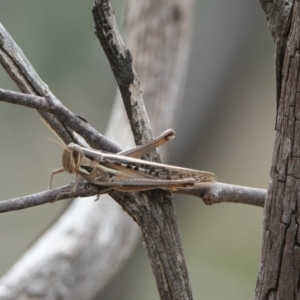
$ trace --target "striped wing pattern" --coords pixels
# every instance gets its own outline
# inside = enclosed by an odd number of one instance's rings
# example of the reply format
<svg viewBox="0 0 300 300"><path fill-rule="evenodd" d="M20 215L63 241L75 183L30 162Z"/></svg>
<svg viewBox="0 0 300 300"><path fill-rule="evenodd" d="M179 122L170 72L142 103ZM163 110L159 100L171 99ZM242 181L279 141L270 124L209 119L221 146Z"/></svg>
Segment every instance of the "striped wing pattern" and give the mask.
<svg viewBox="0 0 300 300"><path fill-rule="evenodd" d="M196 184L208 182L215 182L216 178L215 174L209 172L190 169L167 165L158 163L150 162L138 159L113 155L113 156L109 154L104 156L102 161L100 163L106 167L128 172L136 175L140 172L140 178L145 178L167 180L179 180L184 179L191 178L195 179Z"/></svg>

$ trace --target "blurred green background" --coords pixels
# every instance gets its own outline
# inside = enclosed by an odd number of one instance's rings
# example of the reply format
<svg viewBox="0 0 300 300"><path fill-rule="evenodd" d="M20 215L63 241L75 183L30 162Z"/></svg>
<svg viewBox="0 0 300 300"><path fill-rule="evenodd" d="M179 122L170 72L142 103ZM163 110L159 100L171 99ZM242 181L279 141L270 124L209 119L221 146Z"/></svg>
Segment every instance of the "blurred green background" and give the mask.
<svg viewBox="0 0 300 300"><path fill-rule="evenodd" d="M176 139L172 142L170 164L212 171L216 174L220 182L266 188L269 181L269 174L274 138L275 110L275 80L273 63L274 49L263 12L258 1L218 0L200 0L196 2L194 37L184 100L177 122L173 127L177 133ZM15 0L11 1L1 0L0 21L18 43L41 77L60 100L70 109L84 117L101 132L105 131L116 89L114 78L99 43L93 33L92 1ZM197 198L175 196L176 209L195 299L252 299L259 265L262 227L262 209L243 205L226 204L206 206ZM61 165L61 149L47 140L52 134L41 122L37 113L33 110L0 102L0 135L1 145L0 200L8 199L41 191L47 188L51 171ZM4 274L31 244L55 219L67 203L57 203L0 215L0 274ZM159 299L144 246L141 240L137 249L120 274L96 299ZM0 67L0 88L18 90L5 72ZM122 13L126 2L113 0L112 4L115 10L119 26L122 27ZM60 176L54 180L56 186L71 181L69 176Z"/></svg>

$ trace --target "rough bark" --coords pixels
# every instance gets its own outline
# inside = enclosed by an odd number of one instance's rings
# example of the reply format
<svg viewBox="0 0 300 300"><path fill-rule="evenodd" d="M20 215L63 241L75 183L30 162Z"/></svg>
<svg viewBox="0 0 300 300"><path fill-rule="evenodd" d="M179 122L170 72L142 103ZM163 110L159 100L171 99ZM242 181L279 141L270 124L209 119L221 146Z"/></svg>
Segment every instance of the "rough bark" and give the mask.
<svg viewBox="0 0 300 300"><path fill-rule="evenodd" d="M86 199L77 199L54 226L47 231L44 235L0 281L0 299L31 299L36 296L45 299L90 299L105 286L121 267L133 250L139 234L137 228L120 207L106 195L96 204ZM143 193L141 202L128 196L122 199L115 193L120 203L139 224L144 224L145 230L143 234L157 279L160 294L162 299L192 299L191 292L179 237L172 200L167 193L161 199L154 193L156 199L151 204L147 195ZM186 17L174 19L179 28L184 22L186 30L167 34L167 29L160 25L159 36L154 32L148 32L149 36L154 35L161 41L166 40L166 33L172 47L167 48L167 57L156 57L156 62L167 70L173 68L183 71L165 85L163 94L156 93L156 89L151 90L151 99L153 106L157 102L162 103L168 99L170 107L176 107L181 94L174 95L169 91L174 90L173 85L181 91L184 80L187 60L178 57L188 57L187 44L190 36L191 6L191 1L187 1L185 7L178 6L178 14ZM131 146L131 132L125 127L128 120L121 107L119 96L111 118L107 136L126 148ZM165 1L161 2L143 1L141 5L149 8L150 17L146 19L136 11L136 19L141 22L150 21L156 23L156 17L160 16L158 22L164 18L160 15L162 4L165 8L164 12L168 12L168 7L173 13L174 3L179 1ZM28 84L29 88L24 91L23 86L27 84L23 70L27 71L30 64L26 61L25 67L21 72L21 79L10 72L11 68L7 65L7 70L23 92L41 96L45 96L44 92L47 86L39 92L32 89L32 85ZM155 116L149 115L154 123L168 114L168 118L163 129L160 124L156 130L161 131L169 126L174 117L173 110L166 112L161 109ZM140 79L150 82L154 87L160 85L161 78L155 77ZM144 52L144 60L140 58L140 63L148 59L148 55ZM65 141L73 138L67 131ZM165 216L170 216L169 220L170 227L166 221ZM18 75L20 68L16 67ZM163 245L166 240L170 241Z"/></svg>
<svg viewBox="0 0 300 300"><path fill-rule="evenodd" d="M300 141L299 137L300 131L300 112L299 79L300 57L299 51L300 31L300 9L299 2L295 0L290 15L286 19L284 24L275 23L282 31L276 29L277 35L275 39L280 47L279 51L280 55L276 55L277 77L279 86L278 93L278 112L276 126L277 131L271 170L271 181L266 199L265 208L261 265L256 290L255 299L283 299L287 300L300 299L299 282L300 276L299 217L299 200L300 184L299 169ZM276 12L286 16L285 12L280 10Z"/></svg>

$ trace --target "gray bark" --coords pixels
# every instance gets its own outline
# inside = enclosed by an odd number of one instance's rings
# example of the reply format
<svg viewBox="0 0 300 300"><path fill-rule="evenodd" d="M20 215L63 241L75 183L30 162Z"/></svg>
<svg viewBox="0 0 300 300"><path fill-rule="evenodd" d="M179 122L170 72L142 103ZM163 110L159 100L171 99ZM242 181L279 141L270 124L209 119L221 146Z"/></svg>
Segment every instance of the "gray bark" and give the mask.
<svg viewBox="0 0 300 300"><path fill-rule="evenodd" d="M89 199L76 199L54 226L49 229L27 252L20 260L0 281L0 299L29 299L33 297L40 297L44 299L90 299L103 288L118 271L134 249L139 233L136 225L121 208L107 196L103 196L101 201L95 204ZM173 275L166 286L166 281L158 279L158 288L163 299L191 299L191 294L172 202L170 198L165 196L149 205L146 215L139 215L143 210L136 212L142 222L145 217L145 227L152 232L155 231L163 240L169 239L169 245L165 245L167 249L152 246L151 240L157 245L162 243L158 235L143 234L150 254L155 247L163 256L156 257L157 265L153 262L154 271L161 267L160 276L164 279L167 268ZM179 1L165 1L163 4L144 0L141 7L150 7L148 13L153 15L146 19L138 10L135 17L142 22L154 20L159 16L158 22L165 18L160 15L162 4L172 21L179 28L171 33L161 25L158 38L162 41L168 40L171 46L166 50L167 56L161 57L156 57L156 62L166 70L170 70L170 66L177 70L182 70L172 80L155 77L139 78L148 82L153 86L158 86L164 81L164 93L157 93L156 89L152 90L151 104L162 103L167 100L170 107L176 107L181 94L174 95L174 85L181 91L184 80L189 47L191 2L187 0L186 5L182 6ZM132 146L130 130L126 128L127 118L123 111L119 109L120 101L118 96L108 130L107 136L123 146L128 147ZM32 68L21 52L21 62L17 61L24 68L16 68L18 75L15 81L23 92L45 97L44 91L49 92L48 88L38 77L37 82L45 87L38 91L32 88L32 84L28 84L28 78L36 77L36 72L30 73L26 72ZM153 228L154 224L151 212L151 205L159 213L170 216L170 231L165 230L165 220L157 223L161 225L161 231L157 232L157 227ZM48 121L52 126L68 144L75 137L64 131L60 122L52 121ZM151 120L156 123L166 115L165 105L154 115L150 114ZM167 122L156 127L158 132L169 126L174 117L174 111L167 111L168 117ZM122 199L119 195L115 195L128 211L133 208L126 197ZM15 78L11 68L7 65L7 70L13 79ZM146 32L150 37L155 32ZM61 131L53 125L56 122ZM140 49L139 54L142 58L143 54ZM140 58L140 65L145 60ZM128 29L128 38L131 36ZM24 89L26 85L30 88ZM145 59L149 56L145 54Z"/></svg>

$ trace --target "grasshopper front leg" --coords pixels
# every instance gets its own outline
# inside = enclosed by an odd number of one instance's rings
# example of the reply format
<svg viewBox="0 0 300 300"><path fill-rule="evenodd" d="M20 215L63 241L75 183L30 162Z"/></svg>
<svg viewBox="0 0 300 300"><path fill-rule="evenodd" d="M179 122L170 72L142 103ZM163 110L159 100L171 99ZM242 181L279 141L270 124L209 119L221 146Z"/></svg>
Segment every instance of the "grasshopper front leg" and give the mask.
<svg viewBox="0 0 300 300"><path fill-rule="evenodd" d="M58 168L60 169L56 169L52 171L50 178L49 186L48 189L51 190L52 188L53 179L54 175L56 175L60 173L65 172L65 169L63 168Z"/></svg>
<svg viewBox="0 0 300 300"><path fill-rule="evenodd" d="M57 201L59 197L60 196L64 194L68 194L76 192L78 184L80 179L80 175L76 173L75 180L75 181L72 188L70 192L65 192L61 193L56 196L55 200L49 202L53 203ZM65 170L64 168L60 168L60 169L53 170L50 177L49 190L53 189L52 188L52 184L54 175L56 175L60 173L65 172Z"/></svg>

